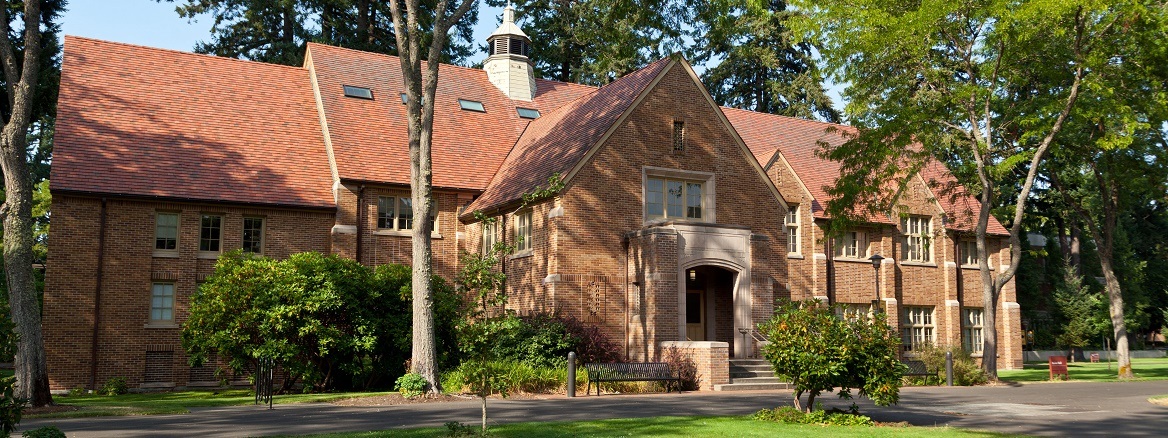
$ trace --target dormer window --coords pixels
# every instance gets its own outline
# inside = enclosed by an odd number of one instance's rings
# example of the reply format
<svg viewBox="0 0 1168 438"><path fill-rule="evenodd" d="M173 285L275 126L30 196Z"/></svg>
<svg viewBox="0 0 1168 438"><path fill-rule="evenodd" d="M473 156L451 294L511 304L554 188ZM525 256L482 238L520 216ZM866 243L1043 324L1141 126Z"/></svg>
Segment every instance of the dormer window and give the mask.
<svg viewBox="0 0 1168 438"><path fill-rule="evenodd" d="M406 104L408 101L408 95L405 93L400 93L400 97L402 104Z"/></svg>
<svg viewBox="0 0 1168 438"><path fill-rule="evenodd" d="M347 85L343 85L343 89L345 97L351 97L363 99L372 100L373 96L371 89L362 87L351 86Z"/></svg>
<svg viewBox="0 0 1168 438"><path fill-rule="evenodd" d="M482 102L462 99L457 99L461 109L471 111L482 112L486 112Z"/></svg>
<svg viewBox="0 0 1168 438"><path fill-rule="evenodd" d="M536 119L541 116L538 110L534 109L517 107L516 109L519 117L527 119Z"/></svg>

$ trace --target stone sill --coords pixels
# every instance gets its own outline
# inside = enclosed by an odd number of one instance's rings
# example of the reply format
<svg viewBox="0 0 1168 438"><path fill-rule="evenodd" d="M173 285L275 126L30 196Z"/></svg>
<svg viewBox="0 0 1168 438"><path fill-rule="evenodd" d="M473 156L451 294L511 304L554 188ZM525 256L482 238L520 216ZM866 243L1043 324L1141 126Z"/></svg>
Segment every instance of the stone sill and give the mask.
<svg viewBox="0 0 1168 438"><path fill-rule="evenodd" d="M408 230L377 229L372 232L373 235L380 236L410 237L412 237L412 231ZM431 239L443 239L442 235L438 233L431 233Z"/></svg>
<svg viewBox="0 0 1168 438"><path fill-rule="evenodd" d="M915 262L905 261L900 261L899 264L903 266L924 267L930 267L935 268L938 266L934 263Z"/></svg>
<svg viewBox="0 0 1168 438"><path fill-rule="evenodd" d="M172 323L148 323L143 326L144 328L151 329L176 329L180 327L178 324Z"/></svg>
<svg viewBox="0 0 1168 438"><path fill-rule="evenodd" d="M154 250L152 256L156 258L179 258L179 254L177 250Z"/></svg>
<svg viewBox="0 0 1168 438"><path fill-rule="evenodd" d="M872 264L871 260L864 258L837 257L833 257L833 261L839 262L854 263Z"/></svg>
<svg viewBox="0 0 1168 438"><path fill-rule="evenodd" d="M533 256L533 250L529 249L527 250L521 251L511 255L508 258L508 260L514 260Z"/></svg>
<svg viewBox="0 0 1168 438"><path fill-rule="evenodd" d="M787 258L790 259L794 259L803 260L805 257L800 253L788 253Z"/></svg>

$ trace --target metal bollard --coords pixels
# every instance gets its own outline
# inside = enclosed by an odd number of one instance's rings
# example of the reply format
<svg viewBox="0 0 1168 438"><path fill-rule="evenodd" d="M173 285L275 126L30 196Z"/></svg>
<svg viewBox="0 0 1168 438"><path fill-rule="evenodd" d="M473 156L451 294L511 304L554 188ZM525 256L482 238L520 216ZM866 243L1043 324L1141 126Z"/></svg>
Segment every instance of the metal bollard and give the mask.
<svg viewBox="0 0 1168 438"><path fill-rule="evenodd" d="M576 356L575 352L568 352L568 358L567 381L566 391L569 398L575 397L576 371Z"/></svg>
<svg viewBox="0 0 1168 438"><path fill-rule="evenodd" d="M946 376L947 386L953 386L953 361L952 352L946 352Z"/></svg>

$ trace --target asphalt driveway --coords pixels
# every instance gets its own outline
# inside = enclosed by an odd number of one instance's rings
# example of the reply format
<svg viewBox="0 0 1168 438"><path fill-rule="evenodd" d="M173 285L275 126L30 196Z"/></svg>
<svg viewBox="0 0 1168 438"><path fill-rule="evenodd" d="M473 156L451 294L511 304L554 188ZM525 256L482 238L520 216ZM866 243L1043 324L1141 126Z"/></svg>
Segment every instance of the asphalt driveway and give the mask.
<svg viewBox="0 0 1168 438"><path fill-rule="evenodd" d="M855 400L863 412L879 421L907 421L915 425L941 425L1018 434L1052 436L1168 436L1168 408L1147 402L1148 396L1168 394L1168 381L1118 383L1051 383L987 387L931 387L902 389L900 405L880 408L862 399ZM480 407L476 400L453 402L390 406L342 407L329 404L277 404L273 410L252 406L195 409L190 414L149 416L27 420L20 425L23 430L54 424L71 436L92 437L201 436L253 436L375 430L435 426L454 420L472 425L479 421ZM669 415L741 415L791 402L790 390L740 393L700 392L677 394L584 396L571 399L565 397L537 400L491 400L490 405L491 422L556 421L646 417ZM847 408L852 403L827 396L821 397L825 407Z"/></svg>

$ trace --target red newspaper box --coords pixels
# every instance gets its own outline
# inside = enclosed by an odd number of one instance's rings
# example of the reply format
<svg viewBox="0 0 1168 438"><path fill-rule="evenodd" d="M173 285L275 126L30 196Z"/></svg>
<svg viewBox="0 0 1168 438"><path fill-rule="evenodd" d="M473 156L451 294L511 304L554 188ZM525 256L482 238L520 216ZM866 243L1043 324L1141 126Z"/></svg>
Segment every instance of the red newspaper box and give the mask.
<svg viewBox="0 0 1168 438"><path fill-rule="evenodd" d="M1050 374L1050 379L1053 380L1055 376L1062 375L1064 379L1069 380L1069 375L1067 365L1067 358L1064 356L1048 356L1048 362Z"/></svg>

